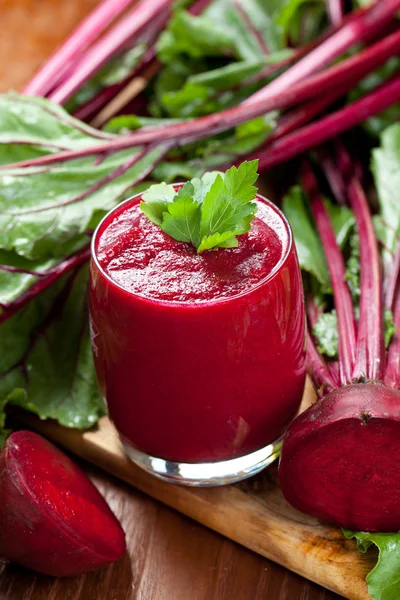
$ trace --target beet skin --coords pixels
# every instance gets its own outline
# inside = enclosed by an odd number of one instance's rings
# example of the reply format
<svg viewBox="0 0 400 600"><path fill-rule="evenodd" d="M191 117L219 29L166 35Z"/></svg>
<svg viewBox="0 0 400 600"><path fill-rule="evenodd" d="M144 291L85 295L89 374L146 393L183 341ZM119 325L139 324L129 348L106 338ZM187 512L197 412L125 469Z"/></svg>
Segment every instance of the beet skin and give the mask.
<svg viewBox="0 0 400 600"><path fill-rule="evenodd" d="M56 576L74 576L108 564L122 557L126 551L125 538L122 528L105 501L94 486L73 462L54 446L38 435L27 431L18 431L10 436L0 454L0 556L45 574Z"/></svg>
<svg viewBox="0 0 400 600"><path fill-rule="evenodd" d="M285 436L279 469L280 485L285 498L298 510L336 525L358 531L379 532L392 532L400 530L400 391L375 383L365 384L352 384L335 390L298 417L291 426Z"/></svg>

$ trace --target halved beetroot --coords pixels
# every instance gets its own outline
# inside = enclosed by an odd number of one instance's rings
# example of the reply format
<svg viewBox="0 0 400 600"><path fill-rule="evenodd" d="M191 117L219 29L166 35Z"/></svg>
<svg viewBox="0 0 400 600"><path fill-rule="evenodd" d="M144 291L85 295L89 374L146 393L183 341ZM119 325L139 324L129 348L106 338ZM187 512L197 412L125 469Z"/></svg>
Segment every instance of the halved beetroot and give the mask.
<svg viewBox="0 0 400 600"><path fill-rule="evenodd" d="M40 436L28 431L20 431L12 434L8 439L0 454L0 556L45 574L56 576L73 576L111 563L122 557L126 550L125 535L118 521L96 488L74 463L52 444Z"/></svg>
<svg viewBox="0 0 400 600"><path fill-rule="evenodd" d="M296 508L302 512L340 526L359 531L380 532L400 531L400 390L396 390L377 383L352 384L333 391L302 414L292 423L285 437L279 468L279 478L282 491L287 500Z"/></svg>

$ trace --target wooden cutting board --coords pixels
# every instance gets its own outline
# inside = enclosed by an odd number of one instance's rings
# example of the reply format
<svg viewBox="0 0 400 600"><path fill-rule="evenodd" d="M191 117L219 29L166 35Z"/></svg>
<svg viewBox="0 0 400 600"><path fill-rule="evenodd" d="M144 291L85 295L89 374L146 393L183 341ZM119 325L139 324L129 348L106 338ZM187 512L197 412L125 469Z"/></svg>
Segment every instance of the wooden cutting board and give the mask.
<svg viewBox="0 0 400 600"><path fill-rule="evenodd" d="M290 507L283 497L278 487L276 464L257 476L242 483L224 487L196 489L184 487L162 482L138 468L126 458L115 429L109 419L104 417L93 430L85 432L63 428L53 422L41 421L32 414L21 411L18 415L18 420L56 442L68 450L93 463L138 489L223 535L299 574L351 600L365 600L370 599L364 579L375 563L377 556L373 549L366 555L359 554L354 542L345 539L340 530L308 517ZM306 395L306 403L311 398L310 389Z"/></svg>

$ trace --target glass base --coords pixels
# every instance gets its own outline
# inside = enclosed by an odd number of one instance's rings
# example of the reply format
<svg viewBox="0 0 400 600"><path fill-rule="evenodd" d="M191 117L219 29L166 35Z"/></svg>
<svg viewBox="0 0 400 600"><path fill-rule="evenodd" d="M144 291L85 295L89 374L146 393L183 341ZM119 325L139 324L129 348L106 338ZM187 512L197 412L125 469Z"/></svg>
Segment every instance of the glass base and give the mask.
<svg viewBox="0 0 400 600"><path fill-rule="evenodd" d="M268 466L278 458L282 444L281 439L265 447L247 455L232 459L219 462L191 463L182 463L170 461L151 456L138 450L125 439L121 438L126 455L138 466L147 472L164 481L194 487L218 486L230 484L241 481L255 475Z"/></svg>

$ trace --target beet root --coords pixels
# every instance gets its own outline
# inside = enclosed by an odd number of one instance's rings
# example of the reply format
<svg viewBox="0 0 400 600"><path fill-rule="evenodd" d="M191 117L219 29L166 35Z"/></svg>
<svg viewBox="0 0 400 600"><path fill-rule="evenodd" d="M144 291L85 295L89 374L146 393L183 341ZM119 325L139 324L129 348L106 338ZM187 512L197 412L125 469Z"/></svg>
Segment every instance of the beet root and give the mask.
<svg viewBox="0 0 400 600"><path fill-rule="evenodd" d="M377 383L347 385L332 392L302 414L294 421L285 436L279 467L279 476L282 492L289 503L302 512L342 527L359 531L378 532L392 532L400 530L400 392Z"/></svg>
<svg viewBox="0 0 400 600"><path fill-rule="evenodd" d="M0 556L42 573L55 576L74 576L108 564L122 557L126 550L124 533L118 521L101 495L90 481L71 460L49 442L38 435L27 431L18 431L10 436L0 454Z"/></svg>

